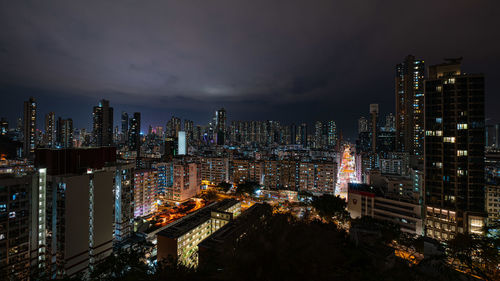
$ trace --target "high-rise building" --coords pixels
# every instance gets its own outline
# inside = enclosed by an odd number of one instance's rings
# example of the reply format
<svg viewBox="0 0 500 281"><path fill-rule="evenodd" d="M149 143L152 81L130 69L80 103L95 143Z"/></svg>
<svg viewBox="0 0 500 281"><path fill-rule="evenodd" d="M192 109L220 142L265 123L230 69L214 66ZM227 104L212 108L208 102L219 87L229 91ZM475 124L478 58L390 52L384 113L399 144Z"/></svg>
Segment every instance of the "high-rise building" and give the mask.
<svg viewBox="0 0 500 281"><path fill-rule="evenodd" d="M57 135L56 140L57 146L61 147L62 148L69 148L73 147L73 123L72 119L62 119L60 116L57 121Z"/></svg>
<svg viewBox="0 0 500 281"><path fill-rule="evenodd" d="M136 170L134 173L134 217L138 217L145 216L152 214L158 210L158 204L157 200L159 199L158 186L158 173L156 169L145 169L141 170Z"/></svg>
<svg viewBox="0 0 500 281"><path fill-rule="evenodd" d="M308 145L308 140L307 123L302 123L300 126L300 143L303 147L307 147Z"/></svg>
<svg viewBox="0 0 500 281"><path fill-rule="evenodd" d="M111 164L116 162L116 150L113 146L87 149L36 149L35 165L38 169L37 178L32 188L31 205L33 209L31 228L33 232L31 259L38 267L57 279L67 276L73 276L80 272L84 272L109 255L112 251L114 225L113 214L115 168Z"/></svg>
<svg viewBox="0 0 500 281"><path fill-rule="evenodd" d="M337 133L336 122L332 120L331 120L327 122L327 144L329 148L332 148L336 146L337 140Z"/></svg>
<svg viewBox="0 0 500 281"><path fill-rule="evenodd" d="M128 139L129 121L129 117L127 112L122 112L121 117L121 127L122 141L124 141Z"/></svg>
<svg viewBox="0 0 500 281"><path fill-rule="evenodd" d="M194 134L194 128L193 121L189 120L184 120L184 130L186 133L186 140L189 145L192 142Z"/></svg>
<svg viewBox="0 0 500 281"><path fill-rule="evenodd" d="M3 117L0 120L0 135L3 136L7 134L9 129L9 125L7 120Z"/></svg>
<svg viewBox="0 0 500 281"><path fill-rule="evenodd" d="M30 210L31 205L29 201L32 183L32 178L30 175L21 177L13 175L0 175L0 266L1 270L0 275L5 280L28 280L30 273ZM31 249L36 251L38 249Z"/></svg>
<svg viewBox="0 0 500 281"><path fill-rule="evenodd" d="M451 239L458 233L480 233L485 217L485 180L484 147L485 141L484 76L480 74L465 74L461 72L461 58L459 59L448 59L445 63L429 67L429 78L425 82L425 194L427 235L439 239Z"/></svg>
<svg viewBox="0 0 500 281"><path fill-rule="evenodd" d="M186 136L186 132L184 131L179 131L178 134L178 154L181 155L186 155L187 149Z"/></svg>
<svg viewBox="0 0 500 281"><path fill-rule="evenodd" d="M396 127L396 120L395 116L391 113L390 112L387 116L386 114L385 127L385 131L390 132L391 132L395 131Z"/></svg>
<svg viewBox="0 0 500 281"><path fill-rule="evenodd" d="M130 120L130 125L128 135L129 145L129 149L137 151L139 156L140 149L141 145L141 139L140 135L141 125L141 116L139 112L135 112Z"/></svg>
<svg viewBox="0 0 500 281"><path fill-rule="evenodd" d="M292 145L295 144L297 144L297 126L294 124L293 123L290 127L290 141Z"/></svg>
<svg viewBox="0 0 500 281"><path fill-rule="evenodd" d="M55 113L51 112L45 115L45 144L49 147L54 147L56 143L56 124Z"/></svg>
<svg viewBox="0 0 500 281"><path fill-rule="evenodd" d="M179 202L185 201L195 196L199 193L201 184L201 177L200 164L196 163L187 163L177 162L172 165L173 170L172 177L172 186L167 188L167 199Z"/></svg>
<svg viewBox="0 0 500 281"><path fill-rule="evenodd" d="M424 89L423 84L425 68L424 61L408 55L402 63L396 66L395 90L396 106L396 139L398 151L406 152L413 156L419 160L423 159L424 125Z"/></svg>
<svg viewBox="0 0 500 281"><path fill-rule="evenodd" d="M166 129L167 133L167 137L176 138L178 135L178 133L181 129L181 119L177 117L173 116L172 116L170 120L167 122Z"/></svg>
<svg viewBox="0 0 500 281"><path fill-rule="evenodd" d="M216 139L216 143L219 145L223 145L225 144L226 130L226 120L226 110L223 108L220 109L215 112L215 123Z"/></svg>
<svg viewBox="0 0 500 281"><path fill-rule="evenodd" d="M378 123L379 105L377 104L370 104L370 126L371 144L372 152L375 153L377 148L377 144L378 128Z"/></svg>
<svg viewBox="0 0 500 281"><path fill-rule="evenodd" d="M228 182L229 178L229 163L228 158L216 157L200 157L201 169L201 180L210 182L214 184L218 184L222 182Z"/></svg>
<svg viewBox="0 0 500 281"><path fill-rule="evenodd" d="M37 108L35 99L32 97L30 97L29 100L24 102L24 125L23 129L24 143L23 147L24 157L28 158L32 158L36 145L36 116Z"/></svg>
<svg viewBox="0 0 500 281"><path fill-rule="evenodd" d="M360 117L358 120L358 133L363 133L371 131L369 129L368 120L364 117Z"/></svg>
<svg viewBox="0 0 500 281"><path fill-rule="evenodd" d="M124 240L132 234L133 230L134 207L133 204L133 183L135 164L133 163L127 163L125 164L117 164L115 171L115 182L114 189L115 205L114 218L115 228L114 232L115 242L120 242Z"/></svg>
<svg viewBox="0 0 500 281"><path fill-rule="evenodd" d="M93 111L93 129L94 145L98 147L103 146L109 146L113 145L113 108L109 106L109 101L104 99L100 101L98 106L94 106Z"/></svg>
<svg viewBox="0 0 500 281"><path fill-rule="evenodd" d="M315 126L315 132L314 139L315 137L314 147L317 148L321 148L323 144L322 142L323 130L323 123L320 121L316 121Z"/></svg>

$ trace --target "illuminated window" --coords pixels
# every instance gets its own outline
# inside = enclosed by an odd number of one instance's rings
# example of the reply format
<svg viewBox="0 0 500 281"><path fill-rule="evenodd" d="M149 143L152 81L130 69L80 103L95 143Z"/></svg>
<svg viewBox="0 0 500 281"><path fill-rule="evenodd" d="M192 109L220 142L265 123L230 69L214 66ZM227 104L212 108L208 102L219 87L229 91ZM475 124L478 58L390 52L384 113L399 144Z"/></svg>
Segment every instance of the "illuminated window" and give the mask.
<svg viewBox="0 0 500 281"><path fill-rule="evenodd" d="M457 156L467 156L467 150L457 150Z"/></svg>
<svg viewBox="0 0 500 281"><path fill-rule="evenodd" d="M464 124L460 123L462 124L457 124L457 129L459 130L463 130L468 129L468 124Z"/></svg>
<svg viewBox="0 0 500 281"><path fill-rule="evenodd" d="M455 137L444 137L443 140L445 142L451 143L455 143Z"/></svg>

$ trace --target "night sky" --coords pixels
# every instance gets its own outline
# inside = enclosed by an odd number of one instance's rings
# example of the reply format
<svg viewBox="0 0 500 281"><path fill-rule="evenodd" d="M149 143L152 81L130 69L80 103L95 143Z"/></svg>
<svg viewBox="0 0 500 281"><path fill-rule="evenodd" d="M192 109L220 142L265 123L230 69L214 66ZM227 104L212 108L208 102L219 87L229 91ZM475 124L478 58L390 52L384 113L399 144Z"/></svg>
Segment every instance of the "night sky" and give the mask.
<svg viewBox="0 0 500 281"><path fill-rule="evenodd" d="M13 127L16 117L22 116L23 100L35 95L39 105L38 127L42 128L45 113L55 111L58 116L74 118L75 128L90 127L92 107L102 98L109 99L115 110L115 126L122 110L142 112L143 129L150 124L163 126L172 115L193 120L198 124L206 124L218 107L226 107L229 120L280 120L284 123L333 119L347 136L354 136L357 129L357 118L368 113L370 103L379 103L382 113L394 112L394 85L395 65L411 54L424 59L427 65L441 62L442 58L464 56L463 71L486 74L487 117L493 122L500 122L500 1L373 1L297 1L293 0L273 1L180 1L78 1L17 1L0 1L0 116L7 117Z"/></svg>

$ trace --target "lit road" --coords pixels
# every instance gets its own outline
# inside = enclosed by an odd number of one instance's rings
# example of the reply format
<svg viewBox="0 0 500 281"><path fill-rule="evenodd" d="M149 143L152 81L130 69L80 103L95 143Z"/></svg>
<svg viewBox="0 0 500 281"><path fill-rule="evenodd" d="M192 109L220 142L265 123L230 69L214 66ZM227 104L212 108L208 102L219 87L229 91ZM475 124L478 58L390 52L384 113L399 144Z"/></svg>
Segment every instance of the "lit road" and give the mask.
<svg viewBox="0 0 500 281"><path fill-rule="evenodd" d="M339 196L347 200L347 194L348 184L351 182L357 182L356 177L355 170L356 172L355 165L355 159L352 150L351 146L348 144L344 146L344 151L343 151L341 163L338 174L336 187L335 191L335 195L341 195Z"/></svg>

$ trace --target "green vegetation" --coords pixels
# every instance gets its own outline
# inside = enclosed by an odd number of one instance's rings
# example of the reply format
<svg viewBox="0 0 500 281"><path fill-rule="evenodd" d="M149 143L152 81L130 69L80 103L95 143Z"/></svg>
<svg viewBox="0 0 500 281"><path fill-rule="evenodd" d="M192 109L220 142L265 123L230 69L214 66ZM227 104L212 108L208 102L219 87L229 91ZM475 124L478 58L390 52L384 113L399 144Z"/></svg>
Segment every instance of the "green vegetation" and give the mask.
<svg viewBox="0 0 500 281"><path fill-rule="evenodd" d="M467 280L466 276L449 268L444 261L447 257L440 257L440 260L412 265L394 256L394 250L384 242L397 237L397 233L392 226L370 220L356 221L355 228L367 227L379 233L378 238L368 243L353 240L352 236L332 223L317 221L299 220L289 214L275 214L266 218L257 228L250 228L241 239L234 243L225 244L222 249L208 259L201 261L198 269L191 269L179 266L173 261L164 264L147 266L143 258L144 250L139 249L118 252L97 266L91 276L93 280L250 280L401 280L409 281L416 280Z"/></svg>
<svg viewBox="0 0 500 281"><path fill-rule="evenodd" d="M483 229L486 235L460 234L446 243L446 254L452 264L461 271L468 272L485 280L500 280L500 221Z"/></svg>
<svg viewBox="0 0 500 281"><path fill-rule="evenodd" d="M245 182L238 185L236 191L235 190L236 195L242 195L247 194L251 195L254 194L255 191L260 188L260 185L258 183L254 182Z"/></svg>
<svg viewBox="0 0 500 281"><path fill-rule="evenodd" d="M210 189L206 191L200 196L205 200L208 201L214 201L218 199L218 195L217 191L213 190L214 189Z"/></svg>
<svg viewBox="0 0 500 281"><path fill-rule="evenodd" d="M224 192L228 192L231 189L232 185L232 184L226 182L222 182L217 185L217 188Z"/></svg>
<svg viewBox="0 0 500 281"><path fill-rule="evenodd" d="M335 221L343 223L347 222L349 219L349 214L346 209L347 205L346 201L338 196L335 196L326 194L319 197L313 197L312 205L316 210L320 216L328 222L332 221L335 222Z"/></svg>

